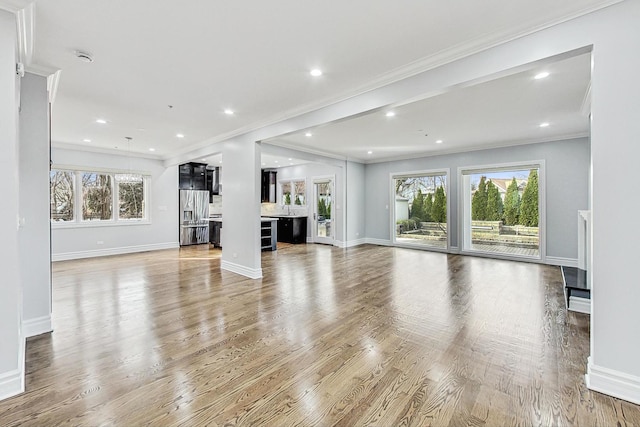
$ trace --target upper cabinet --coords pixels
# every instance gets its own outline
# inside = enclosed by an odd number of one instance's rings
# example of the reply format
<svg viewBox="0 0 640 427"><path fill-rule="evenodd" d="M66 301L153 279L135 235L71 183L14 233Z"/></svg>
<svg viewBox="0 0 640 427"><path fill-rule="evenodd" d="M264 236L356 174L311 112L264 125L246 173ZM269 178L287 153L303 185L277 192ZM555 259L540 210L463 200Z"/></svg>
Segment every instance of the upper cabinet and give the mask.
<svg viewBox="0 0 640 427"><path fill-rule="evenodd" d="M276 180L277 173L276 171L262 170L261 177L261 202L266 203L276 203L277 183L277 178Z"/></svg>
<svg viewBox="0 0 640 427"><path fill-rule="evenodd" d="M207 175L206 164L198 163L187 163L179 165L179 189L192 190L207 190Z"/></svg>

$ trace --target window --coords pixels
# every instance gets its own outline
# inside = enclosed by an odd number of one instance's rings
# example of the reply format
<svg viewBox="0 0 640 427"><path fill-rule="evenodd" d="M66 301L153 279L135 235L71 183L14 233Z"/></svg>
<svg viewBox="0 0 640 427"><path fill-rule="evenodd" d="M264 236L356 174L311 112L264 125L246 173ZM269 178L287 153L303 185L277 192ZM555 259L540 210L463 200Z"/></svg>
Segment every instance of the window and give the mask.
<svg viewBox="0 0 640 427"><path fill-rule="evenodd" d="M103 221L112 219L112 210L113 206L112 199L112 183L110 175L91 172L83 172L81 176L82 184L82 221Z"/></svg>
<svg viewBox="0 0 640 427"><path fill-rule="evenodd" d="M50 210L51 220L55 222L66 222L75 220L74 209L74 173L68 171L50 170Z"/></svg>
<svg viewBox="0 0 640 427"><path fill-rule="evenodd" d="M282 205L293 205L302 206L306 205L306 181L303 179L294 179L296 180L284 181L280 182L282 198Z"/></svg>
<svg viewBox="0 0 640 427"><path fill-rule="evenodd" d="M447 185L447 171L437 171L392 175L392 183L394 187L393 220L395 226L394 243L404 245L447 249L448 244Z"/></svg>
<svg viewBox="0 0 640 427"><path fill-rule="evenodd" d="M463 241L463 251L489 254L496 254L517 258L541 258L541 239L543 228L541 210L542 190L541 181L542 165L538 163L477 168L462 171Z"/></svg>
<svg viewBox="0 0 640 427"><path fill-rule="evenodd" d="M144 219L144 189L143 176L138 174L117 174L115 177L118 189L118 215L120 219Z"/></svg>
<svg viewBox="0 0 640 427"><path fill-rule="evenodd" d="M53 169L50 173L50 192L51 220L53 224L71 226L85 224L104 224L133 223L148 220L146 205L147 201L147 185L149 177L139 173L114 173L102 171L77 171L58 169Z"/></svg>

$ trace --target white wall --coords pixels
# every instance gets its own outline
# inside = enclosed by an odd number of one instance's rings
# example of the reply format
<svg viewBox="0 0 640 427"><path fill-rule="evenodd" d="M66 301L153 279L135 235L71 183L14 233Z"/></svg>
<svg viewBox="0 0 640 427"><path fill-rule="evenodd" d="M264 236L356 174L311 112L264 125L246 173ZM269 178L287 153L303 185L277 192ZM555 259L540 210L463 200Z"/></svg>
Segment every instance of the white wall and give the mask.
<svg viewBox="0 0 640 427"><path fill-rule="evenodd" d="M366 204L367 220L366 237L390 241L390 195L390 173L449 168L451 174L449 181L450 237L451 246L461 248L460 236L458 236L459 213L458 209L459 191L457 172L459 167L475 166L544 160L547 186L546 190L547 238L546 253L548 257L562 258L576 262L577 256L577 210L588 208L589 162L590 157L589 142L587 138L542 143L421 158L366 165Z"/></svg>
<svg viewBox="0 0 640 427"><path fill-rule="evenodd" d="M17 135L18 117L17 91L19 90L15 71L16 55L16 37L15 16L0 9L0 192L2 199L2 209L0 209L0 234L2 241L0 248L0 269L2 276L0 284L0 399L22 392L24 388L24 340L21 330L22 302L19 266L17 218L19 213L18 182L18 139Z"/></svg>
<svg viewBox="0 0 640 427"><path fill-rule="evenodd" d="M88 152L57 148L52 148L53 169L57 166L71 166L102 169L128 169L151 173L150 202L150 224L106 226L96 226L69 228L52 228L52 260L60 260L177 247L178 243L178 181L177 166L165 168L162 161L152 159ZM98 244L99 240L104 244Z"/></svg>
<svg viewBox="0 0 640 427"><path fill-rule="evenodd" d="M24 334L28 337L51 331L51 286L50 263L49 166L49 102L47 88L47 78L27 72L21 82L21 91L19 159L19 179L20 183L19 202L21 225L19 236L19 250L21 275L23 286L23 318Z"/></svg>

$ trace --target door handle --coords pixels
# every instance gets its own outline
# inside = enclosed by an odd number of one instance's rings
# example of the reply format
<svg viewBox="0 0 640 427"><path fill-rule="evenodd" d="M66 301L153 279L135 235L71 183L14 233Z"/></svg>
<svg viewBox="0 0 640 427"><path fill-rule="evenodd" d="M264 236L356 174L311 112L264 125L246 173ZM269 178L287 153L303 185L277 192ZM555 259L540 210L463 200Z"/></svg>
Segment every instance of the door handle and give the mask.
<svg viewBox="0 0 640 427"><path fill-rule="evenodd" d="M313 214L314 220L315 222L316 219L316 213Z"/></svg>

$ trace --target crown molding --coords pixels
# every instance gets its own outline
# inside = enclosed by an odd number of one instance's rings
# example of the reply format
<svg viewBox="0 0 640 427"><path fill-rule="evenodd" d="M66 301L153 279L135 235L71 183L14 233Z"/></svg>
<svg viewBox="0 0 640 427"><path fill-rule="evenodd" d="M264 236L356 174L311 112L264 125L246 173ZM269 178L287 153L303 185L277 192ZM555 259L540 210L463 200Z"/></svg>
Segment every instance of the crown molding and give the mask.
<svg viewBox="0 0 640 427"><path fill-rule="evenodd" d="M28 6L33 0L0 0L0 10L4 10L12 13L16 13L21 10Z"/></svg>
<svg viewBox="0 0 640 427"><path fill-rule="evenodd" d="M474 147L463 147L456 149L445 150L433 152L420 152L410 153L405 155L388 157L376 159L366 160L354 158L348 160L368 164L383 163L388 162L408 160L419 158L434 157L444 155L473 152L478 151L494 149L514 147L533 144L553 142L559 142L573 139L586 138L590 136L589 132L581 132L577 133L569 134L540 139L524 139Z"/></svg>
<svg viewBox="0 0 640 427"><path fill-rule="evenodd" d="M57 92L60 77L61 73L61 70L57 70L57 71L47 77L47 88L49 99L50 106L54 104Z"/></svg>
<svg viewBox="0 0 640 427"><path fill-rule="evenodd" d="M35 24L35 3L30 3L16 12L18 48L19 61L25 65L25 67L30 65L33 60Z"/></svg>
<svg viewBox="0 0 640 427"><path fill-rule="evenodd" d="M162 161L162 156L155 154L150 154L135 152L130 152L117 149L112 149L76 144L65 143L63 142L51 141L51 147L57 149L71 150L75 151L114 155L124 157L130 157L143 158L145 159Z"/></svg>
<svg viewBox="0 0 640 427"><path fill-rule="evenodd" d="M39 64L35 63L31 63L30 65L25 66L25 71L30 73L44 77L48 77L61 70L57 68Z"/></svg>

